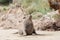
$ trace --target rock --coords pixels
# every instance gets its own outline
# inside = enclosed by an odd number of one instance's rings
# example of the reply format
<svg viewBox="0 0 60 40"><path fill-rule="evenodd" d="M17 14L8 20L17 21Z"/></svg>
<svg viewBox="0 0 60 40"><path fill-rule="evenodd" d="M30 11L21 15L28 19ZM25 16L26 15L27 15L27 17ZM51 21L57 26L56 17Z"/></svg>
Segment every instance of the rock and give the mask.
<svg viewBox="0 0 60 40"><path fill-rule="evenodd" d="M54 15L59 14L58 11L57 9L57 11L53 11L48 13L47 14L42 16L41 18L36 20L35 22L34 20L34 27L35 25L37 31L37 29L40 30L45 30L49 29L50 31L51 27L54 31L53 26L54 22L56 22L56 21L53 17ZM37 20L38 20L38 21L37 22Z"/></svg>

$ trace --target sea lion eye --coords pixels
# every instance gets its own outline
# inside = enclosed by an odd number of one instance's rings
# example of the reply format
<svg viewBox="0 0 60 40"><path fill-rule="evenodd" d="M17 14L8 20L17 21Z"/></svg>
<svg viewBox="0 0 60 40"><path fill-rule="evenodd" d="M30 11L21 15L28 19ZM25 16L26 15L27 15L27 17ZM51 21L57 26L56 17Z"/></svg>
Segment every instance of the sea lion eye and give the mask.
<svg viewBox="0 0 60 40"><path fill-rule="evenodd" d="M26 17L23 17L24 20Z"/></svg>

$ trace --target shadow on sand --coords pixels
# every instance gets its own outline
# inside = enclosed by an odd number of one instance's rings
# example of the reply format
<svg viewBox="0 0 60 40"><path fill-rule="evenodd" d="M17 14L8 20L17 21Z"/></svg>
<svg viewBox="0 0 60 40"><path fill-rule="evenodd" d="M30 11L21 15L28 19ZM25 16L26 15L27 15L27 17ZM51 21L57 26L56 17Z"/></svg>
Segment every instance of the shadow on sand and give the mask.
<svg viewBox="0 0 60 40"><path fill-rule="evenodd" d="M35 34L37 35L34 34L32 35L28 35L22 36L24 35L19 35L19 37L34 37L45 36L53 36L53 34Z"/></svg>

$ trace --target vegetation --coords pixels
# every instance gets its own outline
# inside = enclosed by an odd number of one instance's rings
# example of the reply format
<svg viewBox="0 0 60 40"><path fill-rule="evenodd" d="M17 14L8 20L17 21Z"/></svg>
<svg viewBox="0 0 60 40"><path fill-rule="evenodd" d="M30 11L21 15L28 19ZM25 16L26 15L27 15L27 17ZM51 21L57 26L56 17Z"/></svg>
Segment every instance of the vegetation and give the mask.
<svg viewBox="0 0 60 40"><path fill-rule="evenodd" d="M45 14L50 11L48 1L46 0L37 0L39 1L35 0L21 0L21 3L22 5L29 13L33 11L34 12L40 12L44 14Z"/></svg>
<svg viewBox="0 0 60 40"><path fill-rule="evenodd" d="M0 0L0 3L4 3L9 1L8 0Z"/></svg>
<svg viewBox="0 0 60 40"><path fill-rule="evenodd" d="M50 11L49 5L47 0L37 0L39 1L35 0L18 0L21 4L26 10L28 13L40 12L44 14L45 14ZM5 4L7 2L11 2L13 0L0 0L0 3L4 3Z"/></svg>
<svg viewBox="0 0 60 40"><path fill-rule="evenodd" d="M6 5L7 4L11 3L13 1L11 0L0 0L0 4Z"/></svg>

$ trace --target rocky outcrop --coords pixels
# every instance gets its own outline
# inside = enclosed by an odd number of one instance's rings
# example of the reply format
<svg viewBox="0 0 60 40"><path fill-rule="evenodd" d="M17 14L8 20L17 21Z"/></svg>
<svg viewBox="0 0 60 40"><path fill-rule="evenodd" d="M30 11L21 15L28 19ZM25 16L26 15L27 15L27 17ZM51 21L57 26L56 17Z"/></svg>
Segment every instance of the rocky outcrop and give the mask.
<svg viewBox="0 0 60 40"><path fill-rule="evenodd" d="M42 16L41 18L36 20L35 22L34 20L34 24L36 28L36 29L41 30L49 30L47 29L52 30L54 30L53 25L57 20L56 20L52 17L57 14L59 14L58 9L57 11L53 11L48 13L47 14ZM37 20L38 20L38 21L37 22ZM57 23L56 22L56 24L57 24Z"/></svg>

